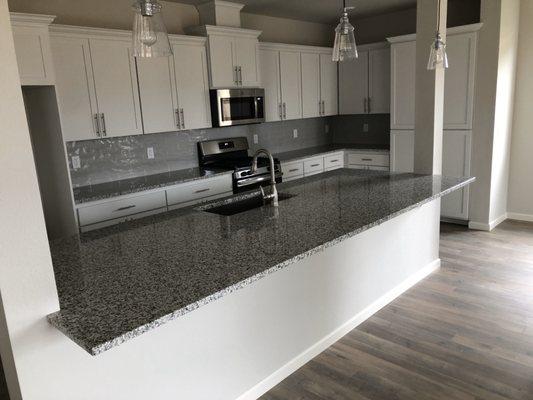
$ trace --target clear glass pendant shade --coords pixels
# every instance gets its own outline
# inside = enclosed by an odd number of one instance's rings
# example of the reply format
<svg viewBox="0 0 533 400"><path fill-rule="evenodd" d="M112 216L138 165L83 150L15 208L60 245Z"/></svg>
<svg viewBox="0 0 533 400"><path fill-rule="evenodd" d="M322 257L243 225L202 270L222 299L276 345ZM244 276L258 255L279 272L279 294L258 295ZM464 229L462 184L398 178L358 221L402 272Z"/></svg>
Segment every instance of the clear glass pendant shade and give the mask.
<svg viewBox="0 0 533 400"><path fill-rule="evenodd" d="M133 53L134 57L166 57L172 55L172 52L167 32L161 16L161 5L155 1L151 0L141 0L133 4L133 8L135 12L134 16L133 33Z"/></svg>
<svg viewBox="0 0 533 400"><path fill-rule="evenodd" d="M434 70L441 67L445 68L449 67L447 54L446 51L446 45L442 39L439 33L437 33L435 40L430 49L430 55L427 68L429 70Z"/></svg>
<svg viewBox="0 0 533 400"><path fill-rule="evenodd" d="M344 8L343 14L338 25L335 30L335 39L333 51L332 60L336 62L341 62L347 60L352 60L358 58L358 54L357 49L354 32L354 27L350 23L348 17L347 8Z"/></svg>

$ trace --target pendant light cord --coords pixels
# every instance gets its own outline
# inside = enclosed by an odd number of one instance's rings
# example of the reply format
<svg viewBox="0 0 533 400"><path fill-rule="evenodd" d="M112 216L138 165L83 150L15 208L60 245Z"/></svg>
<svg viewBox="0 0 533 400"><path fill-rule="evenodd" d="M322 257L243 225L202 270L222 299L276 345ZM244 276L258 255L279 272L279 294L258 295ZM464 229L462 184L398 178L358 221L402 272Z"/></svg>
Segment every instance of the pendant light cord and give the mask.
<svg viewBox="0 0 533 400"><path fill-rule="evenodd" d="M441 0L438 0L438 2L437 7L438 5L437 14L437 31L440 35L440 30L441 28L440 23L441 15L440 17L441 9Z"/></svg>
<svg viewBox="0 0 533 400"><path fill-rule="evenodd" d="M346 0L343 0L343 11L346 7Z"/></svg>

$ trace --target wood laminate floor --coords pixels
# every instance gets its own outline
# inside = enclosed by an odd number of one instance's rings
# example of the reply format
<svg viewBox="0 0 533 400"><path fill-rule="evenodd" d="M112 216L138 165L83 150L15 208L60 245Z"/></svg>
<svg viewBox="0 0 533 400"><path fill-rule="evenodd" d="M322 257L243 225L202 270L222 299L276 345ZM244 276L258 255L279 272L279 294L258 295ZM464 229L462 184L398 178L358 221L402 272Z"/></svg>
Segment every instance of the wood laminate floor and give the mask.
<svg viewBox="0 0 533 400"><path fill-rule="evenodd" d="M478 400L533 399L533 224L507 221L492 232L471 231L463 227L442 224L441 250L442 268L394 301L264 395L261 400L337 399L362 400L437 400Z"/></svg>

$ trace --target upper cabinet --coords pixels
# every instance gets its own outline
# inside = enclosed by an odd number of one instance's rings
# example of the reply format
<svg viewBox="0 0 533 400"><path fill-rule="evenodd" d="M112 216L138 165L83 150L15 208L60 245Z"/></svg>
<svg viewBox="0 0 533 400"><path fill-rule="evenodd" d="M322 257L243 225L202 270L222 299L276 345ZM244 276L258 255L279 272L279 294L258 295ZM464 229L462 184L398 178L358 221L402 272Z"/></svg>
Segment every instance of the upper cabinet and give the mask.
<svg viewBox="0 0 533 400"><path fill-rule="evenodd" d="M151 133L211 127L206 51L205 46L205 38L196 38L183 36L170 38L174 56L169 58L136 59L142 109L144 133Z"/></svg>
<svg viewBox="0 0 533 400"><path fill-rule="evenodd" d="M390 50L385 43L379 43L374 45L360 46L359 55L358 59L352 61L344 62L339 64L339 84L340 114L381 114L390 112Z"/></svg>
<svg viewBox="0 0 533 400"><path fill-rule="evenodd" d="M54 75L50 45L48 28L54 19L54 16L32 14L10 13L13 35L21 85L54 85Z"/></svg>
<svg viewBox="0 0 533 400"><path fill-rule="evenodd" d="M477 32L482 24L471 25L449 28L447 35L447 51L450 65L446 72L444 98L444 130L472 130L473 114L474 82L475 78ZM391 129L398 130L413 130L415 123L415 85L416 63L416 35L407 35L388 39L391 45Z"/></svg>
<svg viewBox="0 0 533 400"><path fill-rule="evenodd" d="M205 25L206 26L196 27L191 30L194 34L201 34L208 37L209 75L211 88L256 87L261 86L259 67L258 38L261 32L259 31L237 28Z"/></svg>
<svg viewBox="0 0 533 400"><path fill-rule="evenodd" d="M338 114L338 94L337 65L331 59L331 49L327 48L270 43L260 43L260 62L262 83L265 90L265 99L266 121L273 121L334 115Z"/></svg>
<svg viewBox="0 0 533 400"><path fill-rule="evenodd" d="M133 135L143 133L135 62L131 52L131 35L103 34L82 34L79 29L64 27L53 27L51 35L51 46L56 75L56 85L63 135L66 141L90 139L94 138Z"/></svg>

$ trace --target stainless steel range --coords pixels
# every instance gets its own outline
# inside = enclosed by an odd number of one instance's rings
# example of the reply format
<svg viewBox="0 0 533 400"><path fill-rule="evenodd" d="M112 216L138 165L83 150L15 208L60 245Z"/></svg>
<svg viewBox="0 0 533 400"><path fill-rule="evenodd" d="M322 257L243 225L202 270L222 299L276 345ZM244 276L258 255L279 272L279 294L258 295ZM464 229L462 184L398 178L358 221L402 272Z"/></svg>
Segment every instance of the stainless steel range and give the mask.
<svg viewBox="0 0 533 400"><path fill-rule="evenodd" d="M249 156L248 152L249 148L246 136L226 139L205 141L198 143L199 166L207 173L232 170L233 171L233 192L237 193L254 189L263 186L270 186L270 170L268 158L258 157L257 171L252 172L252 165L253 157ZM282 181L282 174L279 160L274 159L274 169L277 184Z"/></svg>

